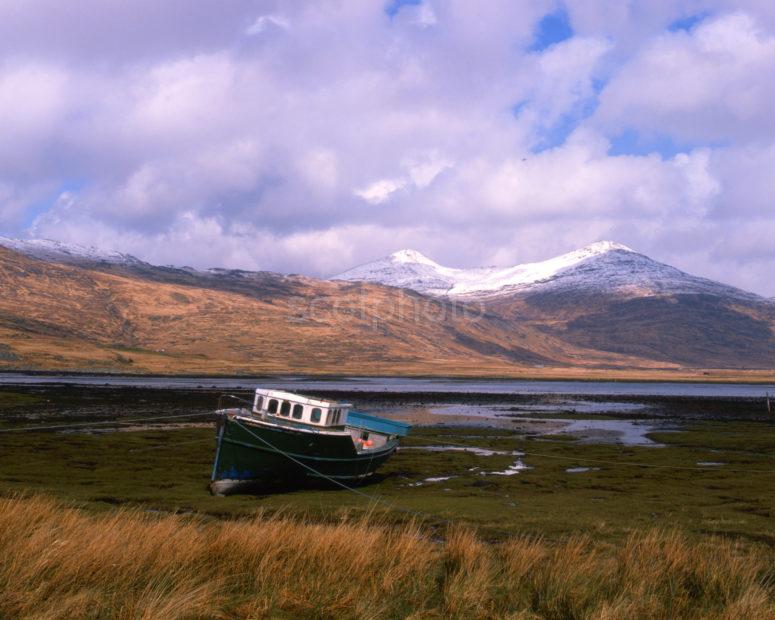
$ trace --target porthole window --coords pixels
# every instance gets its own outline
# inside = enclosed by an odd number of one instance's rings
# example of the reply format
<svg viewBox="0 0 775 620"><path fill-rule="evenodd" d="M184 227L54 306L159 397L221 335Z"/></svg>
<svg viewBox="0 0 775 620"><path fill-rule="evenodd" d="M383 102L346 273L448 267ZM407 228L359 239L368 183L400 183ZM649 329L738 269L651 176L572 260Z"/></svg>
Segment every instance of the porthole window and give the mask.
<svg viewBox="0 0 775 620"><path fill-rule="evenodd" d="M278 410L278 400L274 399L270 399L268 402L268 407L267 409L268 413L272 414L276 414Z"/></svg>
<svg viewBox="0 0 775 620"><path fill-rule="evenodd" d="M322 413L320 408L313 408L311 412L311 421L314 423L319 423L321 419L321 415Z"/></svg>
<svg viewBox="0 0 775 620"><path fill-rule="evenodd" d="M303 406L300 404L296 404L293 406L292 415L293 418L298 420L302 419L303 410Z"/></svg>
<svg viewBox="0 0 775 620"><path fill-rule="evenodd" d="M280 408L280 415L283 416L288 416L290 412L291 407L291 403L288 401L283 401Z"/></svg>

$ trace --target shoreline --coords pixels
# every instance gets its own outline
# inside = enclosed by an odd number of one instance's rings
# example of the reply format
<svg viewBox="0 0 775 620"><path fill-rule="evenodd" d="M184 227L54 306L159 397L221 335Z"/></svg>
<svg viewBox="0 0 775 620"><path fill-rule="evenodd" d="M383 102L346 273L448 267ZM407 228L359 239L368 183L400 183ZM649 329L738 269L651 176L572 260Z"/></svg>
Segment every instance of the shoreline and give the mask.
<svg viewBox="0 0 775 620"><path fill-rule="evenodd" d="M505 381L513 381L537 383L631 383L654 384L664 383L671 384L724 385L734 384L745 385L775 385L775 371L763 370L749 371L773 373L762 378L733 375L726 377L707 378L682 375L674 377L671 373L655 377L588 376L580 375L559 376L553 375L467 375L407 374L397 373L388 375L380 373L372 374L303 373L211 374L183 373L137 373L72 370L31 370L0 368L0 379L12 375L35 377L101 377L119 379L191 379L214 380L292 380L339 381L365 379L377 380L381 379L388 380L402 379L407 380L436 380L454 382L470 381L483 383ZM727 372L722 370L708 370L699 372ZM9 382L4 385L14 385Z"/></svg>

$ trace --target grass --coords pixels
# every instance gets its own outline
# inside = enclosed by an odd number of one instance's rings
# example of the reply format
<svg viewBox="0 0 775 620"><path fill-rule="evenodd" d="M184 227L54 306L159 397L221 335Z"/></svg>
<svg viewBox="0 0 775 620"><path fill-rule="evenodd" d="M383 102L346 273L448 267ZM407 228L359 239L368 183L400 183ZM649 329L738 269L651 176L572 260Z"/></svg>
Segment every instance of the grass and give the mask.
<svg viewBox="0 0 775 620"><path fill-rule="evenodd" d="M206 491L215 446L212 426L103 433L0 432L0 618L258 618L262 617L569 618L775 617L775 499L772 495L775 427L765 420L728 419L684 422L683 431L651 433L664 447L630 447L584 443L569 435L526 436L501 428L417 427L363 492L380 499L376 503L334 488L268 489L264 495L213 497ZM30 388L29 393L0 391L5 427L201 412L212 409L213 394L136 390ZM517 458L511 454L484 456L462 451L428 452L419 447L453 443L527 454L520 458L532 468L510 477L484 473L505 470ZM725 465L700 471L691 468L706 460ZM565 471L578 465L600 469L575 474ZM31 416L27 398L39 399Z"/></svg>
<svg viewBox="0 0 775 620"><path fill-rule="evenodd" d="M0 410L28 406L35 405L41 403L44 399L38 396L27 394L8 391L0 391Z"/></svg>
<svg viewBox="0 0 775 620"><path fill-rule="evenodd" d="M373 481L360 489L396 509L386 517L399 524L408 518L403 510L421 512L428 523L440 525L448 519L463 522L491 540L517 535L543 536L554 540L584 532L597 541L621 543L633 529L678 528L695 538L710 534L775 545L775 499L772 495L775 436L771 424L760 422L705 422L678 433L655 434L666 446L658 448L587 444L559 435L546 442L542 437L526 438L504 430L482 429L419 428L403 442L404 448L381 468ZM342 490L325 488L269 489L263 494L214 498L206 491L214 452L213 428L186 428L99 434L25 433L0 433L0 492L9 493L31 490L75 502L90 510L105 510L120 505L175 512L188 511L218 517L248 517L257 511L301 515L325 521L347 514L350 518L362 516L369 508L367 500ZM509 455L482 456L466 452L428 452L416 447L452 442L507 451L524 450L523 462L532 468L511 477L484 473L506 470L516 458ZM707 460L726 464L697 471L690 469ZM600 469L570 474L566 469L586 466ZM426 478L448 477L447 481L429 482ZM659 467L632 467L629 462Z"/></svg>
<svg viewBox="0 0 775 620"><path fill-rule="evenodd" d="M468 529L454 526L444 531L442 540L429 538L417 522L393 527L375 517L329 524L258 514L244 521L203 521L193 516L155 515L124 509L101 515L88 514L40 496L0 499L0 616L7 618L261 618L265 617L368 618L653 618L698 617L711 618L774 617L775 591L772 555L715 538L697 545L678 532L652 531L630 535L621 547L592 542L588 537L574 536L554 544L532 537L515 537L489 545Z"/></svg>

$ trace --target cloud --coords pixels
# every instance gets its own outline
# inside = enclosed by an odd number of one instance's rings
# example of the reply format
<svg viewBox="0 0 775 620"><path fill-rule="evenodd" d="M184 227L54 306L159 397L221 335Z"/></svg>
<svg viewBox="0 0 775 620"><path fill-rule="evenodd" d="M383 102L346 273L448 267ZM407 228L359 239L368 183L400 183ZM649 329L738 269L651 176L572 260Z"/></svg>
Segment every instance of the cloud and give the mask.
<svg viewBox="0 0 775 620"><path fill-rule="evenodd" d="M245 29L245 33L249 35L257 35L265 32L268 28L275 27L286 30L290 28L289 22L281 16L273 15L262 15L257 18L249 27Z"/></svg>
<svg viewBox="0 0 775 620"><path fill-rule="evenodd" d="M648 44L609 84L602 96L597 119L608 131L631 127L647 132L668 134L682 140L725 143L737 140L771 139L775 130L775 123L771 111L775 103L775 85L763 78L775 67L775 36L764 31L751 16L743 13L732 13L703 21L690 32L678 31L661 35Z"/></svg>
<svg viewBox="0 0 775 620"><path fill-rule="evenodd" d="M383 203L389 199L390 195L402 188L406 186L406 180L402 179L382 179L374 182L362 189L358 189L354 190L354 194L362 198L366 201L372 204L379 204Z"/></svg>
<svg viewBox="0 0 775 620"><path fill-rule="evenodd" d="M775 271L775 252L754 231L770 231L775 132L770 112L775 90L766 77L775 72L775 10L757 1L695 0L616 3L566 0L562 36L543 48L534 45L539 23L559 12L556 0L402 3L387 11L383 0L206 3L170 2L105 3L89 0L42 2L0 5L0 232L106 245L157 262L331 274L402 247L416 247L441 262L457 266L537 260L607 236L696 272L775 295L767 270ZM632 132L646 147L627 149L621 132ZM680 18L690 26L669 29Z"/></svg>

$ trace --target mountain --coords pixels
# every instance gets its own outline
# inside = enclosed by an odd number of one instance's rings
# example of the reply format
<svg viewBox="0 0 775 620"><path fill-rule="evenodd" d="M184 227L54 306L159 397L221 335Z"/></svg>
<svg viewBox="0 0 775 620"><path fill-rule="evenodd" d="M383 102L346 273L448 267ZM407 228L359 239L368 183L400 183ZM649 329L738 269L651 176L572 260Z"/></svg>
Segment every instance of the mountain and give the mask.
<svg viewBox="0 0 775 620"><path fill-rule="evenodd" d="M415 252L406 251L342 274L357 281L320 279L267 272L156 266L124 254L41 241L18 242L0 242L0 369L64 370L171 373L290 373L467 375L472 376L670 378L706 377L706 368L716 377L772 378L775 367L775 304L769 300L681 272L616 244L597 244L549 261L505 269L457 270L443 267Z"/></svg>
<svg viewBox="0 0 775 620"><path fill-rule="evenodd" d="M555 367L567 372L573 364L569 354L585 356L585 366L620 366L648 371L657 365L648 361L566 345L540 333L502 320L499 316L390 287L359 283L337 282L268 273L221 274L230 282L243 281L244 290L226 290L214 275L177 282L174 268L119 272L37 259L0 246L0 369L101 371L143 373L215 373L232 374L293 373L467 375L506 376L538 367Z"/></svg>
<svg viewBox="0 0 775 620"><path fill-rule="evenodd" d="M76 244L69 244L47 239L18 239L0 236L0 246L15 250L28 256L42 260L67 264L75 264L79 265L101 263L121 265L141 264L143 262L133 256L113 251L108 251L92 246L84 246Z"/></svg>
<svg viewBox="0 0 775 620"><path fill-rule="evenodd" d="M287 276L270 272L216 268L200 270L191 267L161 266L150 264L131 255L95 247L64 243L46 239L17 239L0 236L0 246L16 251L30 258L49 263L67 265L79 268L138 278L159 283L173 284L240 293L259 298L285 294L291 289L291 280L304 276Z"/></svg>
<svg viewBox="0 0 775 620"><path fill-rule="evenodd" d="M335 276L334 280L361 281L406 288L439 298L483 303L488 311L512 324L535 330L568 344L588 349L693 367L775 367L775 305L772 301L734 287L691 275L656 261L616 242L602 241L545 261L502 268L492 267L457 269L442 266L414 250L403 250Z"/></svg>
<svg viewBox="0 0 775 620"><path fill-rule="evenodd" d="M617 293L634 297L659 294L707 294L754 300L757 296L733 287L690 275L668 265L662 264L623 245L609 241L602 241L548 260L502 268L488 267L457 269L442 266L414 250L403 250L379 260L359 266L335 276L333 280L362 281L406 288L434 296L465 299L484 299L520 293L575 291L583 293Z"/></svg>

